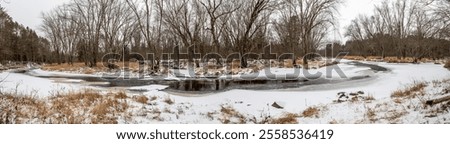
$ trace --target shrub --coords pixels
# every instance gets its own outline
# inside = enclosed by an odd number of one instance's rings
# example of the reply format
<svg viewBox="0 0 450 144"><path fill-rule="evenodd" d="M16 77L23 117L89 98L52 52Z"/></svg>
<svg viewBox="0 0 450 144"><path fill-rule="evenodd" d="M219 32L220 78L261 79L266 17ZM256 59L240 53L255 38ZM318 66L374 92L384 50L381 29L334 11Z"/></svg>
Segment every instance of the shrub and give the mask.
<svg viewBox="0 0 450 144"><path fill-rule="evenodd" d="M158 99L158 97L154 96L153 95L150 99L150 101L154 101Z"/></svg>
<svg viewBox="0 0 450 144"><path fill-rule="evenodd" d="M164 99L163 102L167 103L167 104L171 105L175 103L170 97L168 97Z"/></svg>
<svg viewBox="0 0 450 144"><path fill-rule="evenodd" d="M224 124L243 124L247 123L247 118L242 114L233 108L234 107L226 106L222 105L220 110L222 118L219 118L220 121Z"/></svg>
<svg viewBox="0 0 450 144"><path fill-rule="evenodd" d="M145 96L139 96L135 98L135 101L139 103L146 104L147 104L147 103L149 99Z"/></svg>
<svg viewBox="0 0 450 144"><path fill-rule="evenodd" d="M230 115L234 115L236 112L236 110L234 108L230 107L221 106L221 108L220 112L224 114Z"/></svg>
<svg viewBox="0 0 450 144"><path fill-rule="evenodd" d="M444 68L450 69L450 60L447 60L445 63Z"/></svg>
<svg viewBox="0 0 450 144"><path fill-rule="evenodd" d="M376 113L374 109L370 108L368 108L366 112L366 115L369 120L373 122L376 121Z"/></svg>
<svg viewBox="0 0 450 144"><path fill-rule="evenodd" d="M282 117L273 119L270 122L270 124L298 124L297 118L300 117L296 114L290 113L286 114L285 113Z"/></svg>
<svg viewBox="0 0 450 144"><path fill-rule="evenodd" d="M93 114L99 116L104 116L110 112L108 110L111 105L110 106L109 102L103 102L95 106L94 107L92 111Z"/></svg>
<svg viewBox="0 0 450 144"><path fill-rule="evenodd" d="M113 124L118 123L118 117L125 115L126 111L129 107L127 103L114 98L116 95L110 94L102 95L98 91L90 90L84 90L84 91L73 93L61 94L56 97L51 97L43 99L21 96L0 96L0 116L6 116L4 117L0 117L0 123L18 123L16 124L26 123L45 124L43 123L62 124L75 124L92 123Z"/></svg>
<svg viewBox="0 0 450 144"><path fill-rule="evenodd" d="M124 92L120 92L116 94L115 93L114 98L119 99L126 99L128 97Z"/></svg>
<svg viewBox="0 0 450 144"><path fill-rule="evenodd" d="M368 101L372 101L377 100L371 95L369 95L365 97L365 100Z"/></svg>
<svg viewBox="0 0 450 144"><path fill-rule="evenodd" d="M294 68L293 61L292 59L287 59L285 60L284 61L284 67L287 68Z"/></svg>
<svg viewBox="0 0 450 144"><path fill-rule="evenodd" d="M317 108L314 107L310 107L308 108L302 113L304 117L309 117L311 118L316 117L316 119L319 115L320 110Z"/></svg>
<svg viewBox="0 0 450 144"><path fill-rule="evenodd" d="M392 98L409 97L414 97L418 95L417 91L418 92L423 92L424 88L427 87L427 84L423 82L417 82L403 90L397 90L393 92L391 96Z"/></svg>
<svg viewBox="0 0 450 144"><path fill-rule="evenodd" d="M365 58L361 56L345 56L344 59L353 60L363 61L367 58Z"/></svg>

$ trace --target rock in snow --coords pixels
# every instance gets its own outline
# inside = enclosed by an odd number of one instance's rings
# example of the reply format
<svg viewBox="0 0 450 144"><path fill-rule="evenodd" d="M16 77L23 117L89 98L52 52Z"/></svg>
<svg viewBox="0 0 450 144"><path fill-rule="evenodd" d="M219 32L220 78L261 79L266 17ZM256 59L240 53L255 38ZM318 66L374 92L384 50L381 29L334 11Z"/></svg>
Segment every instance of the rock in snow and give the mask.
<svg viewBox="0 0 450 144"><path fill-rule="evenodd" d="M285 103L283 102L281 102L277 101L279 102L274 102L272 105L272 107L279 109L284 109L285 107Z"/></svg>

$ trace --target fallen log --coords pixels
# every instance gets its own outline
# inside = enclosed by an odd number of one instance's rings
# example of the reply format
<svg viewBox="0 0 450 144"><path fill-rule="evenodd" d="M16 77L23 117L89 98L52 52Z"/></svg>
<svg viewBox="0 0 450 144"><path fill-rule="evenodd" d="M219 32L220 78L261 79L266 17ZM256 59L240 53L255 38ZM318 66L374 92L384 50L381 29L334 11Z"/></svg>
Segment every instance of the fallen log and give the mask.
<svg viewBox="0 0 450 144"><path fill-rule="evenodd" d="M444 96L444 97L432 100L430 100L426 101L426 105L432 106L433 105L448 101L450 101L450 95L448 96Z"/></svg>

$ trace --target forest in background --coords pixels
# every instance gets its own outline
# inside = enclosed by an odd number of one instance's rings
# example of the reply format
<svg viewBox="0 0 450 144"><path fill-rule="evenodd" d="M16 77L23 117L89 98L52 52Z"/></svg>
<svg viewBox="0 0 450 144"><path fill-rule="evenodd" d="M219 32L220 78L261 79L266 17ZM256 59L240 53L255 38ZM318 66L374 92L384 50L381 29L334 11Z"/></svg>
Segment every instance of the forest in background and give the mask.
<svg viewBox="0 0 450 144"><path fill-rule="evenodd" d="M128 51L142 54L153 53L157 56L163 53L171 53L174 46L179 46L182 52L195 48L195 51L203 55L207 53L217 53L225 56L234 53L242 54L253 53L263 53L267 45L271 45L272 53L294 53L296 59L308 53L323 51L327 45L334 48L335 53L340 52L350 52L350 55L361 56L386 56L441 59L450 55L450 0L387 0L376 6L372 15L361 15L355 18L347 28L345 35L349 40L344 44L330 40L326 37L336 29L339 9L345 1L341 0L253 0L249 1L239 0L85 0L71 0L70 2L42 14L43 22L39 30L45 34L41 37L35 31L16 22L8 15L4 8L0 8L0 61L27 61L43 63L66 63L83 62L90 67L95 67L101 60L102 56L108 53L122 53L124 49ZM242 57L241 67L247 67L246 60Z"/></svg>

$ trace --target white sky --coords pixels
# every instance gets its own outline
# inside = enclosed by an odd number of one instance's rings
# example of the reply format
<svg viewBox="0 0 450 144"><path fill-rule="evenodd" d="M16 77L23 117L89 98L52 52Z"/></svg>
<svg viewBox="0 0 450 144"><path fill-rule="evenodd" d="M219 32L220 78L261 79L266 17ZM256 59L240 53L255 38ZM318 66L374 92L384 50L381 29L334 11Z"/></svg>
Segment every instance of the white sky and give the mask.
<svg viewBox="0 0 450 144"><path fill-rule="evenodd" d="M41 23L41 12L47 12L57 6L70 0L0 0L1 7L5 7L8 12L14 20L22 24L38 31L39 26ZM339 20L340 26L340 32L335 32L330 35L330 39L335 40L345 41L345 39L342 35L344 34L344 27L350 24L351 20L358 16L358 15L362 13L367 14L371 14L373 11L373 5L381 2L383 0L346 0L345 4L341 7Z"/></svg>

